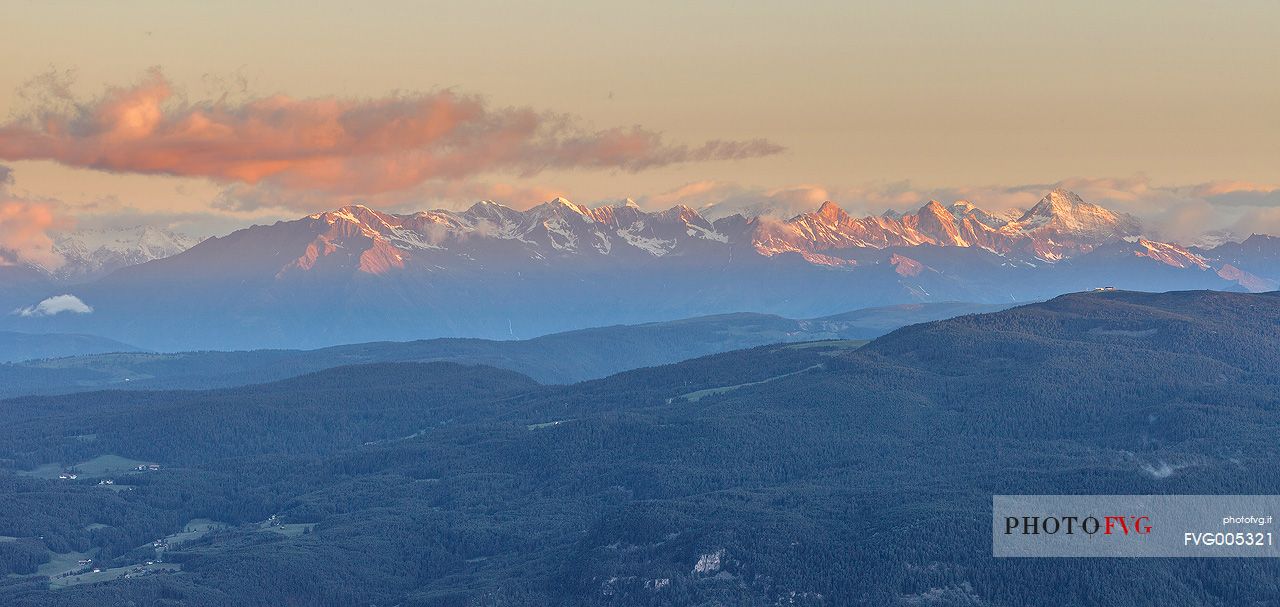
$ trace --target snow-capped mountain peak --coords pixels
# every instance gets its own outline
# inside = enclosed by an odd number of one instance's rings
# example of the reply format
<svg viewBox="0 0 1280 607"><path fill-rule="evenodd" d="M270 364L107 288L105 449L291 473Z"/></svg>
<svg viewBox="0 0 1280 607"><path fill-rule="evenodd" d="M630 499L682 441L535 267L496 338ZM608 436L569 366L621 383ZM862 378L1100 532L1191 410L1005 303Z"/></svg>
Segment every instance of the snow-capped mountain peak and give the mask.
<svg viewBox="0 0 1280 607"><path fill-rule="evenodd" d="M850 215L842 208L837 204L831 201L824 201L816 212L817 216L822 218L833 224L837 224L844 223L850 220Z"/></svg>
<svg viewBox="0 0 1280 607"><path fill-rule="evenodd" d="M576 204L563 197L557 197L552 200L539 206L550 208L566 210L580 214L584 214L588 209L581 205Z"/></svg>
<svg viewBox="0 0 1280 607"><path fill-rule="evenodd" d="M1045 195L1038 203L1028 210L1024 217L1068 215L1074 212L1077 208L1088 204L1077 194L1069 190L1061 188L1056 188Z"/></svg>
<svg viewBox="0 0 1280 607"><path fill-rule="evenodd" d="M1039 229L1051 229L1060 233L1098 237L1105 235L1129 236L1137 234L1140 230L1139 222L1131 216L1113 212L1098 205L1086 202L1074 192L1060 188L1052 191L1014 222L1018 231L1027 232Z"/></svg>
<svg viewBox="0 0 1280 607"><path fill-rule="evenodd" d="M950 209L954 214L965 214L977 208L974 204L966 200L958 200L953 202Z"/></svg>
<svg viewBox="0 0 1280 607"><path fill-rule="evenodd" d="M93 279L120 268L175 255L184 251L199 243L201 239L153 226L148 225L122 228L89 228L59 233L54 236L54 251L64 259L64 264L51 273L58 279L72 281L81 281Z"/></svg>
<svg viewBox="0 0 1280 607"><path fill-rule="evenodd" d="M432 273L461 264L510 262L520 260L548 263L553 259L566 256L592 258L602 256L649 258L691 253L708 246L723 246L729 239L694 209L681 204L664 211L646 212L631 201L591 208L559 197L521 212L493 201L479 201L464 211L436 210L404 215L382 213L357 204L309 216L317 224L312 229L311 241L298 256L279 269L280 275L298 271L310 272L328 268L354 268L366 273L383 274L394 269L415 268Z"/></svg>

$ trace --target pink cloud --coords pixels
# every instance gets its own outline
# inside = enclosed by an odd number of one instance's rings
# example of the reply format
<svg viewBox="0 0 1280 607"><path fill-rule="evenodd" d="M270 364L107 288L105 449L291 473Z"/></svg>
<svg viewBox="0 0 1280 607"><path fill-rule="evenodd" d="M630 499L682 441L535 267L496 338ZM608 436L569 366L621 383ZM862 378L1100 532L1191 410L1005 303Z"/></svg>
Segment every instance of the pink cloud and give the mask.
<svg viewBox="0 0 1280 607"><path fill-rule="evenodd" d="M1217 196L1241 193L1273 193L1280 189L1280 185L1266 184L1244 181L1231 181L1219 180L1197 185L1193 188L1197 195L1206 196Z"/></svg>
<svg viewBox="0 0 1280 607"><path fill-rule="evenodd" d="M29 116L0 125L0 160L51 160L70 166L117 172L203 177L226 183L267 186L284 191L315 191L338 195L368 195L405 190L431 180L458 180L489 172L513 172L527 177L548 169L586 168L637 171L679 163L751 158L779 153L782 147L764 140L712 141L694 146L666 143L661 134L639 127L599 130L582 129L571 117L523 108L492 108L481 97L445 91L394 95L377 99L262 97L234 103L223 100L185 101L157 68L135 85L109 88L98 98L85 101L69 100L65 85L45 96Z"/></svg>
<svg viewBox="0 0 1280 607"><path fill-rule="evenodd" d="M54 201L30 200L12 193L9 188L14 182L11 169L0 164L0 265L10 265L32 263L51 270L59 267L65 262L54 250L50 232L69 228L72 222L60 214Z"/></svg>
<svg viewBox="0 0 1280 607"><path fill-rule="evenodd" d="M676 204L684 204L692 206L698 206L720 200L733 192L741 190L739 186L733 184L711 180L703 180L703 181L691 182L668 191L652 195L642 196L642 201L648 206L666 208Z"/></svg>
<svg viewBox="0 0 1280 607"><path fill-rule="evenodd" d="M518 185L507 183L491 183L468 181L429 181L406 189L355 197L336 198L328 192L309 190L294 191L273 187L233 185L225 188L212 203L216 208L226 211L246 211L265 208L276 208L303 211L312 211L357 202L379 209L410 212L433 208L464 208L479 200L494 200L518 209L528 208L559 196L569 196L565 190L535 185Z"/></svg>
<svg viewBox="0 0 1280 607"><path fill-rule="evenodd" d="M65 222L58 217L50 205L16 200L0 200L0 265L10 265L22 263L34 263L51 270L62 265L63 259L53 251L53 241L49 234L50 231L64 227Z"/></svg>

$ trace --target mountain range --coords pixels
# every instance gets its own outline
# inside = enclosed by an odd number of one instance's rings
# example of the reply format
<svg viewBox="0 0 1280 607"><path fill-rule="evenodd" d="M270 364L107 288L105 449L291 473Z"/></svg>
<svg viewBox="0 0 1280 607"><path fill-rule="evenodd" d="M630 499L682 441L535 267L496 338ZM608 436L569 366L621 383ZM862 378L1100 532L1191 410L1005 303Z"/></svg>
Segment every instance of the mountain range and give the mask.
<svg viewBox="0 0 1280 607"><path fill-rule="evenodd" d="M521 338L593 326L639 323L741 311L814 318L856 308L916 302L956 301L1012 303L1105 286L1143 290L1200 289L1268 291L1280 283L1280 239L1264 235L1200 250L1149 238L1136 218L1086 202L1069 191L1055 189L1030 209L995 213L961 200L947 206L934 200L913 212L854 218L833 202L786 220L732 215L711 221L686 205L651 213L631 203L590 208L559 198L522 212L487 200L464 210L391 214L356 205L208 239L178 254L124 267L81 285L29 282L0 296L0 305L16 310L58 293L74 294L94 312L0 318L0 328L29 331L93 333L156 350L314 347L363 341L448 337Z"/></svg>

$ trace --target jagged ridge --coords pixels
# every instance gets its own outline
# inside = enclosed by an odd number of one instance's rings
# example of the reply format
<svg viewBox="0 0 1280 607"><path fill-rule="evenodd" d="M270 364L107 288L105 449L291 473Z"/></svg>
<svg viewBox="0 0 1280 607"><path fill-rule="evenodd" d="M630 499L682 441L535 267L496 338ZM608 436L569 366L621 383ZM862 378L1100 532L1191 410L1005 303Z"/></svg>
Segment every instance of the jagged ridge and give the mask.
<svg viewBox="0 0 1280 607"><path fill-rule="evenodd" d="M809 263L835 267L856 267L857 250L923 246L975 248L1028 264L1056 262L1086 254L1109 242L1125 249L1123 254L1148 258L1170 267L1209 270L1256 291L1272 283L1180 246L1144 238L1137 218L1086 202L1070 191L1057 189L1028 210L986 211L965 200L947 206L933 200L913 212L854 217L830 200L814 211L783 220L735 215L711 222L689 206L676 206L664 211L646 212L631 202L588 208L560 197L522 212L492 201L480 201L464 211L437 210L406 214L383 213L357 204L271 227L300 233L281 241L306 240L305 247L275 269L277 277L327 266L378 275L413 266L426 271L447 271L455 265L531 261L548 263L558 258L621 258L637 260L671 257L693 257L730 246L766 257L795 253ZM917 260L895 254L892 261L898 272L917 274L925 269Z"/></svg>

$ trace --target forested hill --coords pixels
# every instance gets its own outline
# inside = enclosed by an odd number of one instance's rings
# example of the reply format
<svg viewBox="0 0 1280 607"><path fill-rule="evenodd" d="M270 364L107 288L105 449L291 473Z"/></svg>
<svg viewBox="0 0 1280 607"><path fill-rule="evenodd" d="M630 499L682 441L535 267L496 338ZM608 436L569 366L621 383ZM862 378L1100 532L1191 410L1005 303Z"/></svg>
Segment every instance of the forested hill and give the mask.
<svg viewBox="0 0 1280 607"><path fill-rule="evenodd" d="M139 348L113 340L90 335L68 334L36 334L4 331L0 331L0 363L45 358L77 356L91 354L119 352L139 352Z"/></svg>
<svg viewBox="0 0 1280 607"><path fill-rule="evenodd" d="M530 339L503 341L449 338L400 342L372 342L309 350L204 351L160 354L128 352L126 347L104 350L117 353L0 364L0 398L34 394L58 394L105 389L205 389L262 383L338 366L367 363L443 361L487 365L517 371L544 383L568 383L604 377L618 372L767 344L825 339L872 339L907 324L1003 309L1009 305L950 302L868 308L826 318L800 320L765 314L736 313L633 325L608 326L553 334Z"/></svg>
<svg viewBox="0 0 1280 607"><path fill-rule="evenodd" d="M984 358L991 355L988 346L1037 348L1039 357L1053 356L1053 343L1063 340L1124 349L1151 350L1215 359L1250 369L1276 357L1280 342L1280 291L1254 295L1209 291L1151 293L1104 291L1064 295L1043 303L1021 306L993 314L973 315L905 327L878 341L866 351L937 364L938 357ZM973 347L925 348L936 340L946 344L971 343Z"/></svg>
<svg viewBox="0 0 1280 607"><path fill-rule="evenodd" d="M1280 566L1271 559L1072 559L992 559L990 523L992 494L1280 494L1276 433L1280 430L1280 297L1270 294L1101 292L1077 294L1002 312L906 327L860 348L846 341L766 346L633 371L571 386L541 386L508 371L439 363L346 367L270 385L199 392L99 393L0 401L0 541L0 565L15 574L0 585L0 603L20 605L914 605L1259 605L1280 603ZM155 463L160 469L137 472L110 469L120 461ZM78 558L94 558L104 571L73 572ZM82 473L76 480L55 478L66 467Z"/></svg>

